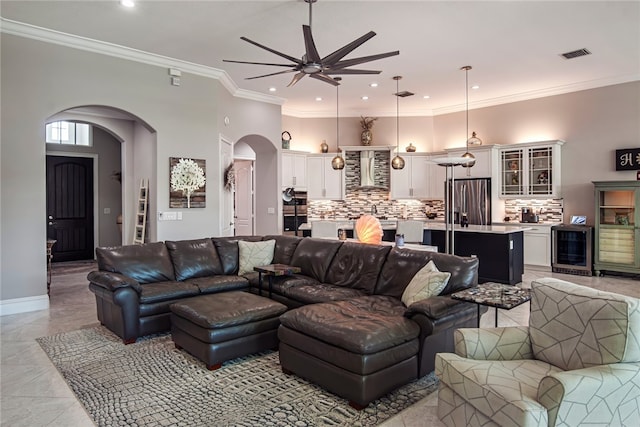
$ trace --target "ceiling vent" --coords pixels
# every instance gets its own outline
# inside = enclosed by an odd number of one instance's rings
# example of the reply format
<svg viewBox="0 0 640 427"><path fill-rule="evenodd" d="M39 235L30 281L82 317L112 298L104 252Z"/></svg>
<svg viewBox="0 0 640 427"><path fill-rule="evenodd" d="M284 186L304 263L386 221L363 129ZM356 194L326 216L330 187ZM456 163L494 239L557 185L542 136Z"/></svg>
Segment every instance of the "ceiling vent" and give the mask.
<svg viewBox="0 0 640 427"><path fill-rule="evenodd" d="M414 95L414 93L407 91L401 91L394 94L395 95L399 97L406 97Z"/></svg>
<svg viewBox="0 0 640 427"><path fill-rule="evenodd" d="M584 48L581 49L569 52L563 53L560 55L566 59L571 59L587 55L590 55L591 53L588 49Z"/></svg>

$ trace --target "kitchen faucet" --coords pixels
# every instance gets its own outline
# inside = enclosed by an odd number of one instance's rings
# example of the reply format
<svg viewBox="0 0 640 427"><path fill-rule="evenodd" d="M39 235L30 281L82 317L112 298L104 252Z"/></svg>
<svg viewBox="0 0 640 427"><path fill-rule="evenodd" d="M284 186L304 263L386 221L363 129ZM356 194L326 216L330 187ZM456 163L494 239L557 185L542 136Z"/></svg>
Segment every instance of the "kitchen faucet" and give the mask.
<svg viewBox="0 0 640 427"><path fill-rule="evenodd" d="M377 207L374 203L371 207L371 215L376 215L377 213Z"/></svg>

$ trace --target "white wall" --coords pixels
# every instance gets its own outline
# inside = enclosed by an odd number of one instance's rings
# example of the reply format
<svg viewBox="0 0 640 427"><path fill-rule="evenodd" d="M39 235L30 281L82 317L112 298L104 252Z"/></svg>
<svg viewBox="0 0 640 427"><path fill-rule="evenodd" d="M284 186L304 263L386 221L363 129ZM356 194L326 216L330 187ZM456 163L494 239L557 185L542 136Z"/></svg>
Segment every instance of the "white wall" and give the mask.
<svg viewBox="0 0 640 427"><path fill-rule="evenodd" d="M136 157L142 154L126 147L123 156L132 156L134 161L126 164L127 173L156 175L156 191L151 191L154 211L169 209L169 156L184 156L205 159L207 163L207 206L203 209L191 209L183 221L154 223L155 211L151 217L150 236L158 240L199 237L216 234L219 222L217 190L222 174L218 164L218 140L225 112L230 111L232 125L224 130L234 141L245 135L265 135L275 158L276 148L270 142L279 139L281 125L280 106L231 96L217 80L183 72L180 87L170 86L166 68L136 62L11 35L3 34L1 39L2 135L1 148L0 275L0 303L16 299L46 296L45 158L44 133L46 119L56 113L76 106L97 105L116 107L139 117L156 131L155 137L147 136L147 145L156 145L152 152L151 170L138 169ZM264 165L272 175L265 180L263 198L279 198L279 170L272 165L274 159ZM278 212L262 224L262 232L277 233ZM134 129L134 139L139 139L139 129Z"/></svg>

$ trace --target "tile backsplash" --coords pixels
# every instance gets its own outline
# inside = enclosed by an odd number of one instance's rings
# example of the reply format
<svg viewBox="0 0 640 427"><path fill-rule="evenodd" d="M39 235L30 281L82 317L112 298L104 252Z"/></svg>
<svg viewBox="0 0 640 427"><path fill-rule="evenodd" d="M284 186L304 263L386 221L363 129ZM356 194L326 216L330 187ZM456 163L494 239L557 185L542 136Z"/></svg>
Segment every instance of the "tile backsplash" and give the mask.
<svg viewBox="0 0 640 427"><path fill-rule="evenodd" d="M519 221L521 217L521 208L530 206L539 217L540 222L552 222L563 223L563 199L510 199L505 201L505 215L511 218L512 221Z"/></svg>

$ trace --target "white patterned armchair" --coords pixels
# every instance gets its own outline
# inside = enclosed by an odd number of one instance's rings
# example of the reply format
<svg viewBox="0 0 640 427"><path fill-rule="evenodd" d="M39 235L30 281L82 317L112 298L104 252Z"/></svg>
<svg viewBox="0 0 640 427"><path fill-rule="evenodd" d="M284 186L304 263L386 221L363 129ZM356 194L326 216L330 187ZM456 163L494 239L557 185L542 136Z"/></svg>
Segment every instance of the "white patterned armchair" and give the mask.
<svg viewBox="0 0 640 427"><path fill-rule="evenodd" d="M438 416L447 426L565 426L594 425L605 426L640 426L640 300L573 284L559 279L545 278L533 282L529 327L508 327L484 329L467 328L455 330L455 353L440 353L436 355L435 368L440 381L438 401Z"/></svg>

